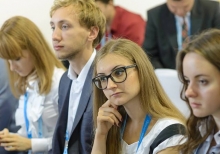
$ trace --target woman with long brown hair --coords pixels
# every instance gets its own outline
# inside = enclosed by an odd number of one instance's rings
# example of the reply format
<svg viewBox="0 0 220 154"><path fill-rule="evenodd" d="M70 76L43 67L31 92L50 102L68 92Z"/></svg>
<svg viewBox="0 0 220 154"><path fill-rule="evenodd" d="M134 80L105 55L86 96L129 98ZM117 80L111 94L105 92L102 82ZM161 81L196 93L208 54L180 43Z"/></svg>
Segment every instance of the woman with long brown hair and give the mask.
<svg viewBox="0 0 220 154"><path fill-rule="evenodd" d="M185 127L180 123L184 123L184 117L173 105L168 98L158 81L153 68L148 58L142 49L138 45L131 41L124 39L110 40L97 54L94 63L94 76L93 80L94 84L94 99L93 103L94 107L93 114L94 112L95 139L92 154L117 154L121 153L132 154L136 153L141 154L156 154L175 153L177 152L174 147L180 144L182 137L180 126ZM159 134L165 130L167 130L169 135L175 129L177 129L176 133L172 134L160 142L156 146L152 146ZM175 126L177 128L172 128L171 126Z"/></svg>
<svg viewBox="0 0 220 154"><path fill-rule="evenodd" d="M183 154L191 154L220 153L220 98L220 30L215 29L211 29L202 33L201 34L190 39L190 41L187 46L183 50L179 52L177 59L177 67L180 79L183 84L183 88L181 94L182 99L189 105L191 110L191 114L187 122L187 135L188 140L180 148Z"/></svg>

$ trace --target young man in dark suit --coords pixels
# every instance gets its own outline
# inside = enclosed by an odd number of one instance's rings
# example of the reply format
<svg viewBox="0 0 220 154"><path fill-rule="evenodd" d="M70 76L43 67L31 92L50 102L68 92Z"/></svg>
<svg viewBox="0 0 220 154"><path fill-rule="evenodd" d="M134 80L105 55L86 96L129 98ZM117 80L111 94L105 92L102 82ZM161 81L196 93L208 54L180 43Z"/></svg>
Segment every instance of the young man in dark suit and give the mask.
<svg viewBox="0 0 220 154"><path fill-rule="evenodd" d="M53 139L52 150L52 154L60 154L68 152L70 154L90 154L92 146L93 136L92 89L92 74L93 68L92 63L96 54L96 50L94 49L103 36L105 29L105 18L101 11L95 6L94 0L65 0L67 1L59 0L55 0L50 12L51 18L51 27L53 31L52 38L53 44L57 57L62 60L68 60L70 64L68 71L61 78L59 89L59 111L60 115L57 124Z"/></svg>
<svg viewBox="0 0 220 154"><path fill-rule="evenodd" d="M158 68L168 68L175 69L176 66L175 61L177 52L182 49L184 39L182 39L183 29L184 22L187 28L187 34L188 36L197 34L204 30L211 28L220 28L220 9L219 2L216 2L208 0L167 0L167 2L148 11L147 14L147 25L145 35L145 39L143 44L143 48L148 55L155 69Z"/></svg>

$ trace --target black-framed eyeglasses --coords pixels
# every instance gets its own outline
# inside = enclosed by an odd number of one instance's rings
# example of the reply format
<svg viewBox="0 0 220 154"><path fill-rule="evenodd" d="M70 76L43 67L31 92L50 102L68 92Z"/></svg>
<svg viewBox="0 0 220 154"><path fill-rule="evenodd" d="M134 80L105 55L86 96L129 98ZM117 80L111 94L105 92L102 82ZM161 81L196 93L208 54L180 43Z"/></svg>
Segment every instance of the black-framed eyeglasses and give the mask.
<svg viewBox="0 0 220 154"><path fill-rule="evenodd" d="M135 64L127 66L117 68L112 71L111 74L107 75L108 76L102 75L98 75L98 76L93 78L92 80L94 84L95 84L98 89L102 89L103 90L107 88L108 83L108 79L111 78L112 81L116 83L121 83L125 81L127 77L127 71L125 71L129 68L132 68L138 66Z"/></svg>

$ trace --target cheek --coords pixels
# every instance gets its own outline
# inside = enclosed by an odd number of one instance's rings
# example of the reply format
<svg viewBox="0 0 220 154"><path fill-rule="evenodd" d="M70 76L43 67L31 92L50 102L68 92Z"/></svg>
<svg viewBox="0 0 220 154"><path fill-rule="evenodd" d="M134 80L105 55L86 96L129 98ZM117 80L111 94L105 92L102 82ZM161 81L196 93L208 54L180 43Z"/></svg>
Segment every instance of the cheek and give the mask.
<svg viewBox="0 0 220 154"><path fill-rule="evenodd" d="M109 99L110 98L108 92L108 90L103 90L103 92L107 99Z"/></svg>
<svg viewBox="0 0 220 154"><path fill-rule="evenodd" d="M204 101L207 101L204 103L211 104L213 103L213 105L215 104L219 104L220 107L220 96L219 98L220 92L220 86L213 85L213 86L206 90L202 91L202 93L201 93L203 97Z"/></svg>

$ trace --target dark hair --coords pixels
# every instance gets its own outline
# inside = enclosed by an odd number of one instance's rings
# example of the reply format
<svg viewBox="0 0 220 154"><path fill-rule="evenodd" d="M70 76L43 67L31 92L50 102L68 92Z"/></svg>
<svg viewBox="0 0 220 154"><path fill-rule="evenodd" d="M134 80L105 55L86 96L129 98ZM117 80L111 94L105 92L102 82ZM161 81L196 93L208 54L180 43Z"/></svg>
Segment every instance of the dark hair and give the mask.
<svg viewBox="0 0 220 154"><path fill-rule="evenodd" d="M184 94L187 88L187 82L184 77L183 68L183 61L185 56L189 53L194 52L202 56L219 70L220 70L220 30L216 29L212 29L205 31L199 35L192 37L190 41L183 50L178 53L177 58L177 65L178 75L180 80L183 84L183 87L181 91L181 98L189 104L189 102L187 98ZM187 121L187 131L188 139L186 143L181 146L180 147L180 148L184 154L192 153L194 149L198 147L199 144L203 143L206 139L212 132L214 130L215 124L214 120L212 116L200 117L193 116L192 109L189 107L191 111L190 117ZM205 123L206 127L206 134L202 137L200 134L199 127L201 123Z"/></svg>
<svg viewBox="0 0 220 154"><path fill-rule="evenodd" d="M114 1L112 0L95 0L95 2L98 1L103 2L101 3L107 4L111 1Z"/></svg>

